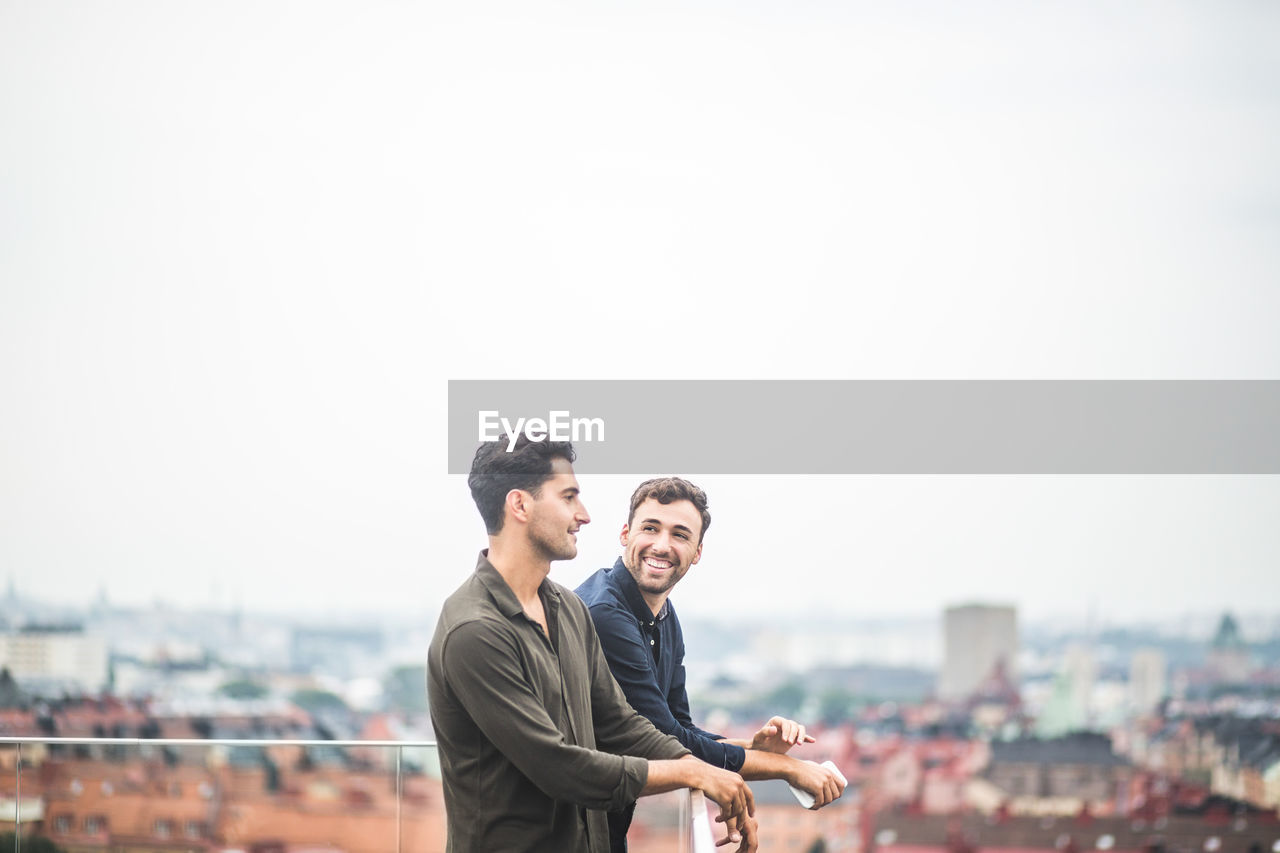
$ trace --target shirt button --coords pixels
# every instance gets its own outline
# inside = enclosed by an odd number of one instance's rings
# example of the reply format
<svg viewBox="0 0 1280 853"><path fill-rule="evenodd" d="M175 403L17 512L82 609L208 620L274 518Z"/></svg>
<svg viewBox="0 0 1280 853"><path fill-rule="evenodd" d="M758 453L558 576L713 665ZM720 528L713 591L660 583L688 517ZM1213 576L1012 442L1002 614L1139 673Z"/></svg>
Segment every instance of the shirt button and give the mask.
<svg viewBox="0 0 1280 853"><path fill-rule="evenodd" d="M650 641L651 646L654 645L655 645L655 641L656 640L652 639Z"/></svg>

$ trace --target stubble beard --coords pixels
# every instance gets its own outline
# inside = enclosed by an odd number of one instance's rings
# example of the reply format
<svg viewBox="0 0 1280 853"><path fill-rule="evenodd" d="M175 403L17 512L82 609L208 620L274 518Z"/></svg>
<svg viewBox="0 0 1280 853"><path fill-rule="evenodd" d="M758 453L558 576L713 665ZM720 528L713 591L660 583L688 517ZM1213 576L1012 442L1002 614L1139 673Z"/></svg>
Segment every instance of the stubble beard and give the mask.
<svg viewBox="0 0 1280 853"><path fill-rule="evenodd" d="M535 528L530 531L530 539L535 548L548 562L570 560L577 556L577 545L568 532L561 533L561 537L548 535L547 531Z"/></svg>
<svg viewBox="0 0 1280 853"><path fill-rule="evenodd" d="M643 557L637 557L635 566L624 564L632 576L641 591L652 595L668 593L682 579L685 570L678 573L678 569L674 565L662 579L654 579L646 577Z"/></svg>

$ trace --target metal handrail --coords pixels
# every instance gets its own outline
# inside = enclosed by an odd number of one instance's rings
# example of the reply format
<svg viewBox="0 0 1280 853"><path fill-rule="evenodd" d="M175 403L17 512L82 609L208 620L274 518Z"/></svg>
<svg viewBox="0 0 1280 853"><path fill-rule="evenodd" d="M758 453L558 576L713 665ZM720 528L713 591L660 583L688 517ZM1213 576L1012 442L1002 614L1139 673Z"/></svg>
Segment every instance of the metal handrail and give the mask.
<svg viewBox="0 0 1280 853"><path fill-rule="evenodd" d="M436 741L287 739L164 738L77 737L0 736L0 745L11 744L68 744L192 746L222 745L241 746L269 746L274 745L297 746L382 747L437 747Z"/></svg>

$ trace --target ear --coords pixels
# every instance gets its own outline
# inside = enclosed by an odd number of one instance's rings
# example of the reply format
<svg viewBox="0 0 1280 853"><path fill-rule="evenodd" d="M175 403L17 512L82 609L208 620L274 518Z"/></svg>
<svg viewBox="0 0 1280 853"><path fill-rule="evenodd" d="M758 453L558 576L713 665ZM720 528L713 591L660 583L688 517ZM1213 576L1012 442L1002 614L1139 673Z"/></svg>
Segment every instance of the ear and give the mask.
<svg viewBox="0 0 1280 853"><path fill-rule="evenodd" d="M702 543L700 542L697 547L694 555L691 561L690 566L697 564L700 559L702 551Z"/></svg>
<svg viewBox="0 0 1280 853"><path fill-rule="evenodd" d="M529 505L532 495L524 490L513 489L507 493L505 501L505 511L513 518L522 523L528 522L529 516Z"/></svg>
<svg viewBox="0 0 1280 853"><path fill-rule="evenodd" d="M624 523L620 533L619 539L620 543L624 548L627 546L629 537L629 524Z"/></svg>

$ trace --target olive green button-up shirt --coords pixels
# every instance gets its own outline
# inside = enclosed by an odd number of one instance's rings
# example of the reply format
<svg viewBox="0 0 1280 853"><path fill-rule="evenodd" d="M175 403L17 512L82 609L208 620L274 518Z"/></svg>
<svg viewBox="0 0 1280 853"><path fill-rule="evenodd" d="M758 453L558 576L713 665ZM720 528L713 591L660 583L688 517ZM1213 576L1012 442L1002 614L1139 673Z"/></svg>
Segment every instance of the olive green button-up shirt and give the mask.
<svg viewBox="0 0 1280 853"><path fill-rule="evenodd" d="M609 841L605 810L619 810L636 800L648 779L648 759L674 759L689 753L677 739L663 734L630 707L608 668L586 606L569 590L546 579L539 588L550 636L525 615L514 593L482 551L474 574L445 602L428 654L428 697L443 775L450 853L490 853L494 851L547 851L551 853L608 853Z"/></svg>

